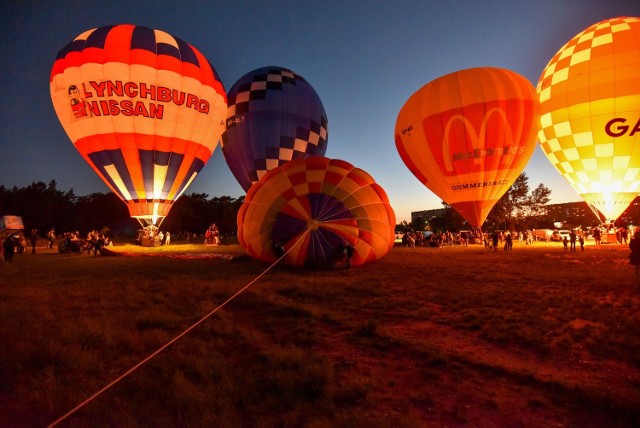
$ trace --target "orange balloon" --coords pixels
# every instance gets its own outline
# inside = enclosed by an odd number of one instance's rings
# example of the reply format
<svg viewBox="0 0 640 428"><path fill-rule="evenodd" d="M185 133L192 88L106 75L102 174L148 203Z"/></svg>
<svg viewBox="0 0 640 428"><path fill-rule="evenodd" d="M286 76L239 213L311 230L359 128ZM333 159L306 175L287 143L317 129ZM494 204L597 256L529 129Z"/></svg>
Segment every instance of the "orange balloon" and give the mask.
<svg viewBox="0 0 640 428"><path fill-rule="evenodd" d="M575 36L558 51L543 71L537 86L541 108L541 130L539 136L541 147L549 160L597 214L597 209L609 220L616 220L640 193L640 17L620 17L602 21L592 25Z"/></svg>
<svg viewBox="0 0 640 428"><path fill-rule="evenodd" d="M410 97L400 111L395 128L395 139L397 150L407 166L418 179L434 193L460 213L472 227L480 227L495 204L510 187L524 169L535 148L538 129L539 109L538 97L532 84L521 75L505 69L484 67L462 70L438 78L424 86Z"/></svg>

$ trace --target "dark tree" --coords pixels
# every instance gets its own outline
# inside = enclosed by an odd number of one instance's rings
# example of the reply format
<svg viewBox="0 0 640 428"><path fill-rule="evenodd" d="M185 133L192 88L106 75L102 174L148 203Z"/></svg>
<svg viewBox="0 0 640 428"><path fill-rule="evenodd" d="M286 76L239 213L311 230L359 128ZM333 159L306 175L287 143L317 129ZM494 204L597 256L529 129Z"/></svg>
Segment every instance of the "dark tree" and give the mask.
<svg viewBox="0 0 640 428"><path fill-rule="evenodd" d="M535 216L539 216L545 212L545 207L550 201L551 190L549 189L541 183L540 183L537 188L532 191L527 204L526 205L526 215L530 217Z"/></svg>
<svg viewBox="0 0 640 428"><path fill-rule="evenodd" d="M109 230L133 237L139 226L135 220L131 219L126 205L113 193L97 193L76 197L72 190L66 192L58 190L56 182L52 180L48 185L42 182L33 183L25 188L14 187L10 189L0 185L0 215L17 215L22 217L26 230L37 228L42 236L53 227L59 233L78 230L82 235L94 229L101 231ZM167 217L161 225L161 229L176 232L204 233L211 223L217 223L221 234L228 236L236 234L236 217L245 197L236 199L226 196L209 198L207 194L184 195L174 203Z"/></svg>
<svg viewBox="0 0 640 428"><path fill-rule="evenodd" d="M85 196L77 197L75 201L75 209L72 218L75 225L78 230L85 231L95 230L102 231L106 229L112 230L127 221L130 217L129 211L126 206L115 194L110 192L106 194L102 193L94 193Z"/></svg>
<svg viewBox="0 0 640 428"><path fill-rule="evenodd" d="M514 183L495 205L489 215L485 224L489 228L502 229L506 230L516 228L527 228L536 227L534 219L539 217L545 210L545 207L550 201L551 190L541 183L529 194L528 177L524 171L518 177Z"/></svg>
<svg viewBox="0 0 640 428"><path fill-rule="evenodd" d="M74 195L73 190L66 192L58 190L56 182L52 180L48 185L42 182L35 182L24 188L15 187L8 191L3 187L0 209L0 215L16 215L21 216L26 229L38 229L41 233L53 227L60 229L69 228L71 224L71 218L74 208Z"/></svg>

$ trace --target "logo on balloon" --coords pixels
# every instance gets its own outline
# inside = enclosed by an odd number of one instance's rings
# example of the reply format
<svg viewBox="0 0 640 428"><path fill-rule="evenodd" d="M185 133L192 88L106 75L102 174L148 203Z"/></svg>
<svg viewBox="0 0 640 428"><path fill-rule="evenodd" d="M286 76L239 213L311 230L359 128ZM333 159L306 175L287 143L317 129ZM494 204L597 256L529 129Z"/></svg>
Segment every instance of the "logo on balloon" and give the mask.
<svg viewBox="0 0 640 428"><path fill-rule="evenodd" d="M82 94L77 85L70 85L68 91L72 111L76 119L89 116L140 116L157 119L164 119L165 104L172 104L205 114L209 114L211 104L206 99L200 98L196 95L178 90L146 83L116 80L108 80L106 81L91 81L81 84L83 89ZM103 98L99 100L90 100L90 98Z"/></svg>
<svg viewBox="0 0 640 428"><path fill-rule="evenodd" d="M471 174L482 171L491 171L500 169L511 164L513 156L522 155L525 151L525 146L516 144L520 141L520 136L514 135L507 116L509 101L467 105L429 116L423 120L423 128L427 143L434 158L443 175L451 177L462 174Z"/></svg>
<svg viewBox="0 0 640 428"><path fill-rule="evenodd" d="M627 118L614 118L606 123L605 128L605 132L610 136L615 138L623 136L627 134L631 137L640 131L640 117L632 128L627 124Z"/></svg>

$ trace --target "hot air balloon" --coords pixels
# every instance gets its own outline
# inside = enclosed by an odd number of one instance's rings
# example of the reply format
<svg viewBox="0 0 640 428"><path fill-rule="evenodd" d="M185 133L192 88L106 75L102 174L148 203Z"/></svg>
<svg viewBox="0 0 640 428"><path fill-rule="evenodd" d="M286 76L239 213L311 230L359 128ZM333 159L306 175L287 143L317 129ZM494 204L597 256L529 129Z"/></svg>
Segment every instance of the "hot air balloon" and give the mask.
<svg viewBox="0 0 640 428"><path fill-rule="evenodd" d="M159 225L175 201L195 178L210 157L224 128L226 109L226 94L216 72L206 58L196 49L182 40L162 31L134 25L116 25L97 28L82 33L59 52L53 66L50 77L51 98L59 120L78 151L114 193L126 203L131 214L145 227Z"/></svg>
<svg viewBox="0 0 640 428"><path fill-rule="evenodd" d="M227 164L242 188L246 191L268 171L290 160L312 156L323 156L326 151L328 138L326 113L319 97L311 85L300 75L286 68L271 66L251 71L239 79L228 92L228 107L226 129L222 136L222 150Z"/></svg>
<svg viewBox="0 0 640 428"><path fill-rule="evenodd" d="M397 149L402 159L414 175L428 188L460 213L472 227L480 228L493 206L510 187L523 170L535 148L539 109L536 93L531 83L521 76L509 70L485 67L461 70L434 80L424 86L411 96L402 108L398 116L395 129L395 140Z"/></svg>
<svg viewBox="0 0 640 428"><path fill-rule="evenodd" d="M537 86L541 109L541 129L539 135L542 150L550 161L589 205L597 216L599 211L609 220L615 220L639 194L640 186L640 17L621 17L601 21L589 27L574 37L559 50L543 71Z"/></svg>
<svg viewBox="0 0 640 428"><path fill-rule="evenodd" d="M268 171L249 191L237 217L239 242L250 255L258 259L271 262L286 254L284 263L302 267L330 267L344 251L352 251L351 264L356 266L382 258L393 247L394 241L395 215L385 192L369 174L345 161L318 157L310 157L291 161L278 168Z"/></svg>

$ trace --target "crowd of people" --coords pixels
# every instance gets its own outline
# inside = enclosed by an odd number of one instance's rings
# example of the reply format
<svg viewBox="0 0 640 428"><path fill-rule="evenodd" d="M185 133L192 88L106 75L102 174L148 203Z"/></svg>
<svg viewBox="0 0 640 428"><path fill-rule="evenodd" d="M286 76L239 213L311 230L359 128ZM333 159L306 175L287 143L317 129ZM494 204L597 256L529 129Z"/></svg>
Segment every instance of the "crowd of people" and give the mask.
<svg viewBox="0 0 640 428"><path fill-rule="evenodd" d="M534 230L512 231L495 230L491 232L482 232L478 229L462 231L455 233L450 231L442 232L424 232L408 231L401 235L400 242L395 241L406 247L437 247L459 245L465 247L471 244L483 244L486 248L496 251L500 248L511 252L515 239L519 244L532 245L536 240ZM633 228L608 226L598 226L585 231L579 228L571 229L567 235L554 238L562 242L566 251L576 251L578 245L584 251L585 240L589 237L593 238L595 245L602 245L602 235L615 236L615 242L621 245L627 245L629 235L633 233ZM612 243L611 237L607 242Z"/></svg>
<svg viewBox="0 0 640 428"><path fill-rule="evenodd" d="M61 253L65 253L69 254L75 252L99 255L97 254L103 255L103 248L113 245L112 241L108 233L104 233L93 230L86 235L86 239L82 238L79 231L71 232L65 232L62 236L58 243L58 251Z"/></svg>
<svg viewBox="0 0 640 428"><path fill-rule="evenodd" d="M104 247L113 245L110 237L108 233L102 233L95 230L88 233L85 240L81 237L78 231L64 233L59 237L53 228L46 233L47 244L46 249L53 249L57 239L58 241L58 252L63 253L84 253L103 254ZM27 244L25 236L22 230L9 235L3 240L2 247L2 251L3 259L7 262L12 262L14 253L21 254L25 252ZM40 238L37 229L31 229L29 236L29 241L31 245L31 254L35 255L38 242Z"/></svg>

